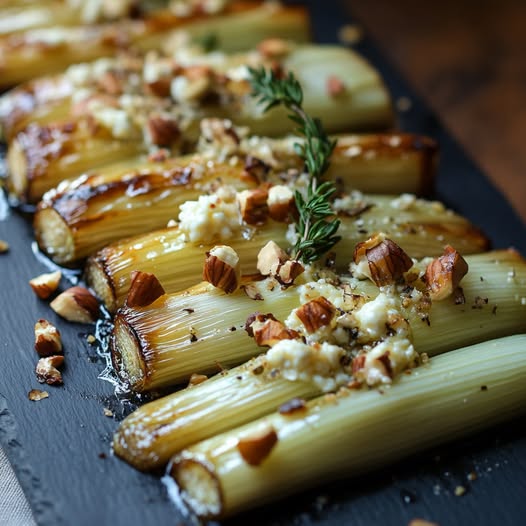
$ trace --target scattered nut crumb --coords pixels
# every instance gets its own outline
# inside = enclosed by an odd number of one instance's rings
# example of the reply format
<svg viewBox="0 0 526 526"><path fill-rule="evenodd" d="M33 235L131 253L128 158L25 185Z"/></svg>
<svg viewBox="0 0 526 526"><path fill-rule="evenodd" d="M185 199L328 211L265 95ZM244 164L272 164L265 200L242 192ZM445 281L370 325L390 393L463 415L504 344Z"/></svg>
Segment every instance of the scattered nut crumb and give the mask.
<svg viewBox="0 0 526 526"><path fill-rule="evenodd" d="M40 357L50 356L62 353L62 342L60 333L56 327L48 321L44 319L39 319L34 327L35 341L34 347Z"/></svg>
<svg viewBox="0 0 526 526"><path fill-rule="evenodd" d="M49 393L47 391L43 391L38 389L31 389L33 390L29 391L28 396L29 400L34 401L39 401L49 397Z"/></svg>
<svg viewBox="0 0 526 526"><path fill-rule="evenodd" d="M110 409L106 408L103 408L104 415L107 417L113 417L114 414L113 413Z"/></svg>
<svg viewBox="0 0 526 526"><path fill-rule="evenodd" d="M56 355L40 358L37 364L35 372L36 372L37 380L41 383L46 383L49 385L57 385L63 383L62 375L58 369L64 362L64 356L60 355Z"/></svg>
<svg viewBox="0 0 526 526"><path fill-rule="evenodd" d="M454 491L455 496L459 497L464 495L466 492L467 491L465 487L461 485L457 485Z"/></svg>
<svg viewBox="0 0 526 526"><path fill-rule="evenodd" d="M478 477L477 473L475 471L471 471L467 476L468 480L471 481L475 481Z"/></svg>
<svg viewBox="0 0 526 526"><path fill-rule="evenodd" d="M90 344L92 344L96 342L96 339L94 335L90 334L89 334L86 339L86 341Z"/></svg>
<svg viewBox="0 0 526 526"><path fill-rule="evenodd" d="M2 240L0 240L0 254L7 253L9 250L9 245L6 241Z"/></svg>

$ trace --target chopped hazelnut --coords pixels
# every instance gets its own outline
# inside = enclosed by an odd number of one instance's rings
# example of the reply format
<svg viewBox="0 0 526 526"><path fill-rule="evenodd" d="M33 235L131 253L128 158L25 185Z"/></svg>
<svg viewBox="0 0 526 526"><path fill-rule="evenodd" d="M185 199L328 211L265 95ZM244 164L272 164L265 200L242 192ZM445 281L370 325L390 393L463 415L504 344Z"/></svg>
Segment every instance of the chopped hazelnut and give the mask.
<svg viewBox="0 0 526 526"><path fill-rule="evenodd" d="M116 71L106 71L97 79L97 83L99 88L104 92L110 95L119 95L123 93L123 80Z"/></svg>
<svg viewBox="0 0 526 526"><path fill-rule="evenodd" d="M160 297L165 294L165 291L161 284L155 275L153 274L140 271L133 271L131 275L131 282L128 294L126 300L126 305L133 308L138 307L144 307L151 304Z"/></svg>
<svg viewBox="0 0 526 526"><path fill-rule="evenodd" d="M216 287L219 288L228 294L234 292L238 289L240 280L240 266L239 257L235 250L229 246L225 245L217 245L207 252L203 272L203 279L207 281Z"/></svg>
<svg viewBox="0 0 526 526"><path fill-rule="evenodd" d="M261 274L266 276L275 274L280 266L290 259L286 252L282 249L274 241L270 241L258 252L257 265L257 269Z"/></svg>
<svg viewBox="0 0 526 526"><path fill-rule="evenodd" d="M263 297L260 292L258 288L252 284L246 284L241 287L242 289L249 298L256 301L262 301Z"/></svg>
<svg viewBox="0 0 526 526"><path fill-rule="evenodd" d="M307 332L312 333L322 327L330 324L336 312L335 306L328 300L325 297L321 296L320 297L313 299L296 310L296 316L301 320L307 331Z"/></svg>
<svg viewBox="0 0 526 526"><path fill-rule="evenodd" d="M395 282L403 276L413 265L411 258L395 243L391 240L386 238L381 234L374 236L363 242L357 244L355 248L353 258L355 263L358 264L365 258L367 263L372 281L379 287L391 284Z"/></svg>
<svg viewBox="0 0 526 526"><path fill-rule="evenodd" d="M345 85L342 80L338 77L334 75L330 75L327 79L326 90L327 88L327 94L331 97L337 97L342 94L345 93L346 89Z"/></svg>
<svg viewBox="0 0 526 526"><path fill-rule="evenodd" d="M159 146L169 147L181 137L181 133L177 121L172 118L165 118L159 115L149 116L147 124L147 130L151 144Z"/></svg>
<svg viewBox="0 0 526 526"><path fill-rule="evenodd" d="M0 240L0 254L3 254L8 252L10 247L9 248L9 244L6 241L2 240Z"/></svg>
<svg viewBox="0 0 526 526"><path fill-rule="evenodd" d="M248 465L255 466L260 465L263 461L270 453L278 441L278 437L276 432L271 426L266 426L257 433L251 436L243 437L238 440L237 448L242 457Z"/></svg>
<svg viewBox="0 0 526 526"><path fill-rule="evenodd" d="M282 39L278 38L267 38L259 43L257 47L258 51L265 57L270 58L280 58L286 56L290 51L290 47L288 42Z"/></svg>
<svg viewBox="0 0 526 526"><path fill-rule="evenodd" d="M445 247L443 255L433 261L427 266L425 274L425 280L431 299L437 301L442 300L454 294L461 280L468 271L468 264L460 254L452 247L448 245Z"/></svg>
<svg viewBox="0 0 526 526"><path fill-rule="evenodd" d="M259 183L265 181L269 172L271 167L260 159L251 155L247 155L245 159L244 170L250 175L254 182Z"/></svg>
<svg viewBox="0 0 526 526"><path fill-rule="evenodd" d="M97 319L99 312L99 307L97 299L92 295L90 291L83 287L78 286L74 286L63 292L50 303L50 307L58 314L67 320L72 322L85 323L93 323Z"/></svg>
<svg viewBox="0 0 526 526"><path fill-rule="evenodd" d="M39 401L49 397L49 393L47 391L43 391L38 389L31 389L33 390L29 391L28 396L29 400L34 401Z"/></svg>
<svg viewBox="0 0 526 526"><path fill-rule="evenodd" d="M43 357L58 354L62 352L62 345L60 333L56 327L48 321L44 319L39 319L35 325L34 329L35 337L35 349L39 355Z"/></svg>
<svg viewBox="0 0 526 526"><path fill-rule="evenodd" d="M302 264L295 260L289 260L279 267L278 271L275 277L281 284L287 286L293 284L295 278L302 274L305 269Z"/></svg>
<svg viewBox="0 0 526 526"><path fill-rule="evenodd" d="M267 346L271 347L279 341L287 339L287 340L299 338L299 334L297 331L287 328L284 324L272 317L266 317L263 315L258 315L250 325L246 332L251 332L258 346Z"/></svg>
<svg viewBox="0 0 526 526"><path fill-rule="evenodd" d="M245 190L237 194L237 198L242 219L248 224L253 225L260 225L265 223L269 213L267 204L268 194L268 190L262 187L250 190Z"/></svg>
<svg viewBox="0 0 526 526"><path fill-rule="evenodd" d="M189 387L200 384L204 382L205 382L208 378L209 377L203 374L193 373L190 378L189 380L188 387Z"/></svg>
<svg viewBox="0 0 526 526"><path fill-rule="evenodd" d="M36 367L36 371L37 380L41 383L46 383L49 385L63 384L62 376L60 372L57 368L63 364L65 358L61 355L55 355L42 358L39 359Z"/></svg>
<svg viewBox="0 0 526 526"><path fill-rule="evenodd" d="M275 185L269 189L267 203L270 217L275 221L286 222L293 218L297 211L295 203L294 193L292 191L288 186L282 185Z"/></svg>
<svg viewBox="0 0 526 526"><path fill-rule="evenodd" d="M113 411L107 408L103 408L103 410L104 416L109 417L113 417L114 415Z"/></svg>
<svg viewBox="0 0 526 526"><path fill-rule="evenodd" d="M57 289L59 285L62 275L61 271L57 271L49 273L44 273L30 280L29 283L31 287L37 296L42 299L46 299L50 297Z"/></svg>

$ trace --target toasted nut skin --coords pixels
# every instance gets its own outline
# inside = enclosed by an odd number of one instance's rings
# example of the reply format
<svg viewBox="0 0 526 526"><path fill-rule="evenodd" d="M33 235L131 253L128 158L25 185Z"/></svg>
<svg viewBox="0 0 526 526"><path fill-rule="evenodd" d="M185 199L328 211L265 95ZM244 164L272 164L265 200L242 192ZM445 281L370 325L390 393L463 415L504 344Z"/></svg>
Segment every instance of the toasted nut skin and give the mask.
<svg viewBox="0 0 526 526"><path fill-rule="evenodd" d="M265 223L269 214L267 202L268 196L268 190L262 187L250 190L245 190L237 194L238 202L242 219L248 224L253 225L261 225Z"/></svg>
<svg viewBox="0 0 526 526"><path fill-rule="evenodd" d="M269 172L272 167L260 159L251 155L246 155L244 169L250 177L255 183L260 183L266 180Z"/></svg>
<svg viewBox="0 0 526 526"><path fill-rule="evenodd" d="M50 297L57 289L59 285L62 275L61 271L57 270L57 271L50 273L44 273L29 280L29 284L37 296L42 299L46 299Z"/></svg>
<svg viewBox="0 0 526 526"><path fill-rule="evenodd" d="M91 293L88 289L78 286L74 286L63 292L50 303L51 308L58 314L69 321L81 323L91 323L95 322L99 314L99 307L97 299Z"/></svg>
<svg viewBox="0 0 526 526"><path fill-rule="evenodd" d="M129 291L126 300L126 305L133 308L136 307L143 307L149 305L161 296L165 294L165 291L158 279L154 274L138 271L133 271L131 275L131 282Z"/></svg>
<svg viewBox="0 0 526 526"><path fill-rule="evenodd" d="M164 118L161 116L155 115L149 117L147 124L147 128L149 135L152 144L162 147L169 147L181 137L181 133L178 125L175 120Z"/></svg>
<svg viewBox="0 0 526 526"><path fill-rule="evenodd" d="M277 272L278 268L290 259L286 252L282 249L274 241L270 241L258 252L257 265L258 271L263 275L273 275Z"/></svg>
<svg viewBox="0 0 526 526"><path fill-rule="evenodd" d="M263 429L257 434L247 437L240 438L237 445L237 448L245 462L252 466L259 466L270 453L278 441L278 436L273 427L268 427Z"/></svg>
<svg viewBox="0 0 526 526"><path fill-rule="evenodd" d="M35 349L40 356L44 357L58 354L62 352L62 345L60 333L56 327L48 321L44 319L39 319L35 325L34 329L35 337Z"/></svg>
<svg viewBox="0 0 526 526"><path fill-rule="evenodd" d="M64 358L61 354L47 357L40 358L36 367L36 372L37 380L41 383L45 383L49 385L57 385L63 383L61 372L57 368L63 364Z"/></svg>
<svg viewBox="0 0 526 526"><path fill-rule="evenodd" d="M203 279L218 288L229 294L234 292L238 289L240 281L240 266L239 257L235 250L226 245L217 245L207 252L203 272Z"/></svg>
<svg viewBox="0 0 526 526"><path fill-rule="evenodd" d="M204 382L208 379L208 376L202 374L194 373L190 377L189 381L188 386L189 387L200 384Z"/></svg>
<svg viewBox="0 0 526 526"><path fill-rule="evenodd" d="M366 258L372 280L380 287L394 283L404 275L413 265L411 258L395 243L391 240L380 235L376 235L369 239L356 245L353 257L355 263L359 263L362 258Z"/></svg>
<svg viewBox="0 0 526 526"><path fill-rule="evenodd" d="M340 78L334 75L332 75L327 78L326 90L327 88L327 94L331 97L335 98L344 93L346 90L345 84L343 82Z"/></svg>
<svg viewBox="0 0 526 526"><path fill-rule="evenodd" d="M287 222L293 219L297 214L297 207L296 209L294 194L288 186L282 185L275 185L269 189L267 204L268 205L269 215L273 220L281 222Z"/></svg>
<svg viewBox="0 0 526 526"><path fill-rule="evenodd" d="M427 289L432 300L442 300L452 295L458 287L461 280L468 272L468 264L460 254L451 246L447 245L442 256L434 260L427 266L424 278L426 283Z"/></svg>
<svg viewBox="0 0 526 526"><path fill-rule="evenodd" d="M297 331L287 328L284 324L277 320L272 319L268 319L263 322L259 322L257 319L252 323L251 328L253 333L254 339L258 346L267 346L271 347L281 340L297 339L300 335Z"/></svg>
<svg viewBox="0 0 526 526"><path fill-rule="evenodd" d="M279 267L276 278L282 285L287 286L292 285L294 281L298 276L304 272L305 268L299 261L295 260L289 260Z"/></svg>
<svg viewBox="0 0 526 526"><path fill-rule="evenodd" d="M296 315L302 322L308 332L312 333L322 327L330 324L336 312L336 307L328 300L325 297L321 296L320 297L313 299L296 310Z"/></svg>
<svg viewBox="0 0 526 526"><path fill-rule="evenodd" d="M280 58L286 56L290 51L290 47L287 41L279 38L267 38L258 44L257 49L264 57L273 58Z"/></svg>

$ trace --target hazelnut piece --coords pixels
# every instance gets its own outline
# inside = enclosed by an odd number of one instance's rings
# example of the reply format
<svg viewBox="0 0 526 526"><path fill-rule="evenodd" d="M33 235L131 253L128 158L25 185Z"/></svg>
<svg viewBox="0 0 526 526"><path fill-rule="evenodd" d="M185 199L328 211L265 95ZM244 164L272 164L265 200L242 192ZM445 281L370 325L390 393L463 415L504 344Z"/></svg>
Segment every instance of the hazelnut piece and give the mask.
<svg viewBox="0 0 526 526"><path fill-rule="evenodd" d="M35 349L39 355L43 357L58 354L62 352L62 345L60 333L56 327L48 321L44 319L39 319L35 325L34 329L35 337Z"/></svg>
<svg viewBox="0 0 526 526"><path fill-rule="evenodd" d="M46 299L50 297L57 289L59 285L62 275L61 271L57 270L57 271L49 273L44 273L36 277L29 280L29 284L37 296L42 299Z"/></svg>
<svg viewBox="0 0 526 526"><path fill-rule="evenodd" d="M263 225L267 219L269 211L267 203L268 195L268 191L265 187L260 187L255 189L242 191L237 194L237 198L242 219L248 224L253 225Z"/></svg>
<svg viewBox="0 0 526 526"><path fill-rule="evenodd" d="M63 364L65 358L61 355L55 355L42 358L39 359L36 367L36 371L37 380L41 383L46 383L49 385L57 385L63 383L62 376L60 372L57 368Z"/></svg>
<svg viewBox="0 0 526 526"><path fill-rule="evenodd" d="M50 303L50 307L58 314L67 320L72 322L85 323L92 323L96 321L99 313L99 307L98 302L94 295L86 288L79 286L74 286L63 292Z"/></svg>
<svg viewBox="0 0 526 526"><path fill-rule="evenodd" d="M313 299L296 310L296 316L301 320L307 331L307 332L312 333L322 327L330 324L336 312L335 306L328 300L325 297L321 296L320 297Z"/></svg>
<svg viewBox="0 0 526 526"><path fill-rule="evenodd" d="M149 305L161 296L165 294L165 291L161 284L155 275L153 274L140 271L133 271L131 275L131 282L129 291L126 300L126 305L133 308L136 307L144 307Z"/></svg>
<svg viewBox="0 0 526 526"><path fill-rule="evenodd" d="M203 279L227 293L233 293L238 289L240 280L240 266L239 257L235 250L229 246L225 245L217 245L207 252L203 272Z"/></svg>
<svg viewBox="0 0 526 526"><path fill-rule="evenodd" d="M273 427L269 426L266 426L258 432L250 436L245 437L238 439L237 449L246 463L253 466L259 466L269 454L276 444L278 440L277 434Z"/></svg>
<svg viewBox="0 0 526 526"><path fill-rule="evenodd" d="M428 291L432 300L441 300L453 294L458 287L461 280L468 271L468 264L460 254L452 247L447 245L442 256L434 260L427 266L424 278L427 286Z"/></svg>

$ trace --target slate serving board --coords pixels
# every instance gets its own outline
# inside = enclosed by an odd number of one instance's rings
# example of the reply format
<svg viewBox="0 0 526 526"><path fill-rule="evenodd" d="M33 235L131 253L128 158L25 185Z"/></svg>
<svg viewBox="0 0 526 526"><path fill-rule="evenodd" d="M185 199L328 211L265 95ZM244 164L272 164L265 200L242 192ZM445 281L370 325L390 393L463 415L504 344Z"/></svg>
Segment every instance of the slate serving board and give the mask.
<svg viewBox="0 0 526 526"><path fill-rule="evenodd" d="M45 265L32 253L30 220L18 212L6 213L5 203L0 203L0 238L9 241L10 253L0 257L1 308L0 315L0 441L10 459L31 504L37 524L107 525L193 524L193 520L184 516L170 503L158 478L137 472L112 456L109 444L118 419L104 416L103 407L110 407L118 418L128 408L114 396L112 385L97 378L105 363L85 340L90 328L65 324L54 315L45 302L38 300L26 284L29 279L45 270ZM472 437L425 453L367 476L323 487L231 520L226 524L289 525L405 525L415 516L433 520L443 525L490 524L517 525L526 514L526 426L523 418ZM500 194L452 139L437 120L415 96L397 72L392 69L372 43L366 38L355 47L370 59L381 71L395 100L402 96L412 99L411 109L399 115L400 127L405 130L429 134L440 142L442 154L436 196L483 228L497 247L513 246L526 255L526 229ZM63 387L49 388L50 398L34 404L27 399L29 389L41 387L34 377L33 324L40 316L60 325L67 356ZM338 2L310 2L315 39L320 42L335 42L338 28L349 20ZM456 497L453 491L458 484L468 488L464 496ZM467 474L477 472L477 480L468 481Z"/></svg>

